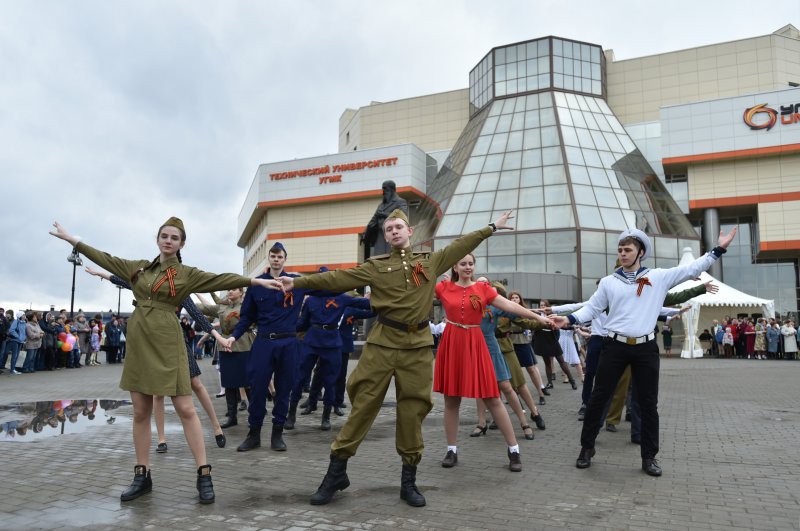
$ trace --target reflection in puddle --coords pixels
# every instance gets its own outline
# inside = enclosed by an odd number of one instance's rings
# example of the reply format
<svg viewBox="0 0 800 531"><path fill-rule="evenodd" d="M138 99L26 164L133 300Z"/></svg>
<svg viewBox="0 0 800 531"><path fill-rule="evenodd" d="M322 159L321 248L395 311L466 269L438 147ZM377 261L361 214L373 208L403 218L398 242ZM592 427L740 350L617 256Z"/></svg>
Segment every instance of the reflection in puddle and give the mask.
<svg viewBox="0 0 800 531"><path fill-rule="evenodd" d="M130 400L113 400L85 399L83 400L65 400L13 403L0 406L0 442L29 442L60 435L81 433L92 427L130 423L131 405Z"/></svg>

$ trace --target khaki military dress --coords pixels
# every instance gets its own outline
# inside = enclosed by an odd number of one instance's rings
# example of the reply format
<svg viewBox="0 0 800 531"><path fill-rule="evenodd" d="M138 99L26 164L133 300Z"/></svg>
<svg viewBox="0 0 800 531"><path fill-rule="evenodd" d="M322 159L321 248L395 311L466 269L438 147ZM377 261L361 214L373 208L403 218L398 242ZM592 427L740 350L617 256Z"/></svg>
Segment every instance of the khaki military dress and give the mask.
<svg viewBox="0 0 800 531"><path fill-rule="evenodd" d="M128 260L112 256L80 242L76 246L77 251L96 264L130 283L136 300L136 309L128 321L126 356L120 384L121 389L152 395L171 396L191 394L191 388L184 336L175 312L180 303L193 292L205 292L249 286L251 282L250 278L230 273L217 275L181 264L176 257L165 262L152 264L147 260Z"/></svg>

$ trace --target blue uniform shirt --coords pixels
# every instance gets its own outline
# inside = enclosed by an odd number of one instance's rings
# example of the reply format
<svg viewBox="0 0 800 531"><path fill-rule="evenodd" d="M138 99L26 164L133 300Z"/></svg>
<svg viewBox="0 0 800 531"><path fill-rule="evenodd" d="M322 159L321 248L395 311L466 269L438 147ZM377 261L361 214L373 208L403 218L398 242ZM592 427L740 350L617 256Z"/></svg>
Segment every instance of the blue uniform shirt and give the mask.
<svg viewBox="0 0 800 531"><path fill-rule="evenodd" d="M341 351L351 353L355 350L354 346L353 331L355 320L372 318L377 315L370 310L365 310L352 307L348 307L343 314L339 329L339 332L342 344Z"/></svg>
<svg viewBox="0 0 800 531"><path fill-rule="evenodd" d="M313 295L306 298L297 326L298 331L308 330L302 342L309 347L332 348L338 349L343 345L338 328L346 309L350 307L366 310L370 309L369 299L342 294L335 296L325 297Z"/></svg>
<svg viewBox="0 0 800 531"><path fill-rule="evenodd" d="M257 324L259 334L280 333L295 333L297 321L307 289L295 289L285 294L281 291L258 286L253 286L247 289L240 311L240 319L232 334L237 341L253 323ZM268 271L256 278L273 279ZM290 274L282 271L280 275L298 278L300 275Z"/></svg>

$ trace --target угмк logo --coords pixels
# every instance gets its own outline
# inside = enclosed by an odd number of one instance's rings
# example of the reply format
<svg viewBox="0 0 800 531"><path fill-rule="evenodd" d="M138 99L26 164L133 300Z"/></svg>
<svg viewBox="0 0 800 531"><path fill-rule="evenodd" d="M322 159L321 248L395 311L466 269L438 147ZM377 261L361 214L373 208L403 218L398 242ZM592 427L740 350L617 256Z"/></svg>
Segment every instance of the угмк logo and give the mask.
<svg viewBox="0 0 800 531"><path fill-rule="evenodd" d="M747 109L744 111L743 118L744 122L749 126L751 130L757 130L764 129L769 130L777 123L777 112L776 110L766 106L768 104L764 103ZM766 116L756 117L761 114ZM758 122L754 121L754 117Z"/></svg>
<svg viewBox="0 0 800 531"><path fill-rule="evenodd" d="M748 125L751 130L759 130L764 129L769 130L777 123L778 111L772 108L767 107L767 103L763 103L747 109L743 113L743 121ZM780 124L785 125L800 123L800 103L794 103L796 104L780 105ZM756 116L760 114L764 116Z"/></svg>

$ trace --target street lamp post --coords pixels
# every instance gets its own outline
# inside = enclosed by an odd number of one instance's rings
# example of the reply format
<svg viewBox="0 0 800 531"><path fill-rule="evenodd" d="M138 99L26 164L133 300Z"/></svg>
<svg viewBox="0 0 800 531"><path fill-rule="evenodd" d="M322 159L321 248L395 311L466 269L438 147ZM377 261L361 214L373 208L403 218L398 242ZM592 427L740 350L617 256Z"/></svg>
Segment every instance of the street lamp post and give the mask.
<svg viewBox="0 0 800 531"><path fill-rule="evenodd" d="M122 286L116 286L118 289L118 303L117 316L121 315L120 314L121 302L121 298Z"/></svg>
<svg viewBox="0 0 800 531"><path fill-rule="evenodd" d="M67 258L68 262L73 264L72 291L71 292L70 317L71 319L74 314L75 283L76 281L76 270L78 266L82 266L82 260L77 250L73 248L72 252Z"/></svg>

